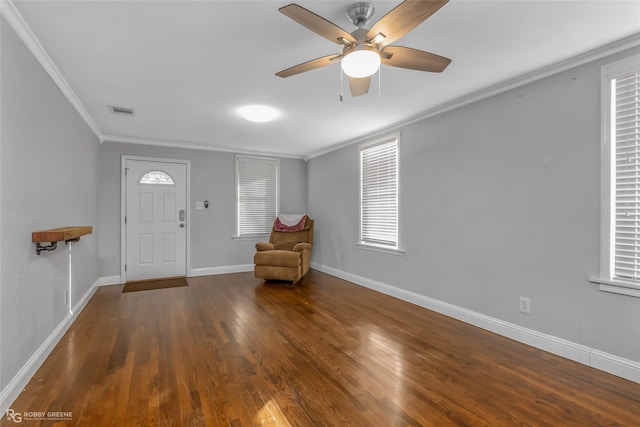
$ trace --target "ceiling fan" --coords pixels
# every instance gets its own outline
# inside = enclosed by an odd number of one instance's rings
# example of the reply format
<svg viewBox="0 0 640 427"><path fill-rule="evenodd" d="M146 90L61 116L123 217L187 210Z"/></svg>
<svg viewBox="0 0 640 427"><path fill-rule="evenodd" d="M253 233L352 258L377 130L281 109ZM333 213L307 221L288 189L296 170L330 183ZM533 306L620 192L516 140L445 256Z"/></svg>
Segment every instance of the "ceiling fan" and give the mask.
<svg viewBox="0 0 640 427"><path fill-rule="evenodd" d="M279 9L280 12L312 31L331 41L344 46L342 54L331 54L299 64L276 73L280 77L287 77L315 69L341 61L342 69L348 77L351 93L355 97L368 93L371 77L378 69L381 63L390 66L430 72L441 72L451 63L450 59L431 53L407 47L389 45L399 39L428 18L446 4L448 0L405 0L389 12L369 29L365 28L374 14L373 4L364 2L352 4L347 11L348 19L359 28L350 33L318 15L296 4L290 4Z"/></svg>

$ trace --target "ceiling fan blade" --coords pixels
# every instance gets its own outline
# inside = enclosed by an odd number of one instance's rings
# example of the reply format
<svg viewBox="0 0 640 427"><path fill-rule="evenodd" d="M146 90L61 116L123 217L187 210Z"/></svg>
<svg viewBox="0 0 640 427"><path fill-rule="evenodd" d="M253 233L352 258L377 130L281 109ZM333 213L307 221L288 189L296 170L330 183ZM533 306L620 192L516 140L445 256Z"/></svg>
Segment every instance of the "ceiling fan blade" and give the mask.
<svg viewBox="0 0 640 427"><path fill-rule="evenodd" d="M330 64L341 58L342 55L338 54L331 54L302 63L276 73L276 76L283 77L287 77L322 67Z"/></svg>
<svg viewBox="0 0 640 427"><path fill-rule="evenodd" d="M351 93L354 98L361 95L367 94L369 89L371 80L371 76L361 78L357 78L349 77L349 84Z"/></svg>
<svg viewBox="0 0 640 427"><path fill-rule="evenodd" d="M290 4L279 9L280 12L307 28L325 38L335 43L344 44L343 39L350 43L355 43L356 39L346 31L331 22L312 12L296 4Z"/></svg>
<svg viewBox="0 0 640 427"><path fill-rule="evenodd" d="M405 0L380 19L367 33L367 38L371 40L380 34L385 37L377 43L379 46L383 47L399 39L428 18L446 4L448 0L437 0L433 1L419 0Z"/></svg>
<svg viewBox="0 0 640 427"><path fill-rule="evenodd" d="M411 48L399 46L386 46L382 52L381 59L382 63L391 66L429 72L441 72L451 63L451 59L427 52Z"/></svg>

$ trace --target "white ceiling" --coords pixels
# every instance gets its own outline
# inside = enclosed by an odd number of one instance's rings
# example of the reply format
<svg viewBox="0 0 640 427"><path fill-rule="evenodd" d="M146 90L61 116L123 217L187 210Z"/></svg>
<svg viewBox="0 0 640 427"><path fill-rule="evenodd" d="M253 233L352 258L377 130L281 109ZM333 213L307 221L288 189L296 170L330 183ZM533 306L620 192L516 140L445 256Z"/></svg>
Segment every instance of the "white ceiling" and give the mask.
<svg viewBox="0 0 640 427"><path fill-rule="evenodd" d="M352 99L345 79L343 103L338 99L341 91L340 67L336 64L284 79L274 76L275 72L320 56L341 52L341 48L277 12L287 1L44 1L21 0L10 3L26 24L97 127L96 131L103 140L127 141L306 157L422 115L467 96L597 48L640 34L640 1L544 0L453 0L396 43L449 57L453 62L441 75L383 66L379 94L376 77L369 94ZM296 1L301 5L351 32L354 28L345 15L346 7L355 1ZM235 112L239 106L256 103L272 105L283 113L277 121L264 124L247 122ZM400 1L375 1L375 22ZM130 107L136 112L132 118L111 113L107 105Z"/></svg>

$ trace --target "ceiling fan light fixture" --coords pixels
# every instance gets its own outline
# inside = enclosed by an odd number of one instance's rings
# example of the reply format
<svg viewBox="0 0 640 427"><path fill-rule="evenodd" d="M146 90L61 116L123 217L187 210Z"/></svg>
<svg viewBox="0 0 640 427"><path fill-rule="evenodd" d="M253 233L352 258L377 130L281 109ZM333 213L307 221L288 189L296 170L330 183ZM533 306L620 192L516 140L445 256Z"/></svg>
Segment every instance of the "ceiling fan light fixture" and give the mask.
<svg viewBox="0 0 640 427"><path fill-rule="evenodd" d="M377 49L373 47L365 45L356 45L349 49L350 50L344 54L342 61L342 69L347 76L355 78L362 78L370 76L374 74L378 71L381 61L380 55Z"/></svg>
<svg viewBox="0 0 640 427"><path fill-rule="evenodd" d="M269 122L275 119L280 115L279 111L272 107L264 105L246 105L238 108L237 112L244 118L249 121L260 123L264 123Z"/></svg>

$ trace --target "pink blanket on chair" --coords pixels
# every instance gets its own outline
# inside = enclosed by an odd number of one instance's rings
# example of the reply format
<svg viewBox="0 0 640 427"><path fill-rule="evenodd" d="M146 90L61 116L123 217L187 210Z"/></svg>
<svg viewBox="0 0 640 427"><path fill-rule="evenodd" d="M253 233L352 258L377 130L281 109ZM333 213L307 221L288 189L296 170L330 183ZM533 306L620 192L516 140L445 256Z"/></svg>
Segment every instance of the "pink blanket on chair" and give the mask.
<svg viewBox="0 0 640 427"><path fill-rule="evenodd" d="M308 215L303 215L297 223L293 225L289 225L283 224L278 216L274 223L274 230L281 232L294 232L303 230L307 216Z"/></svg>

